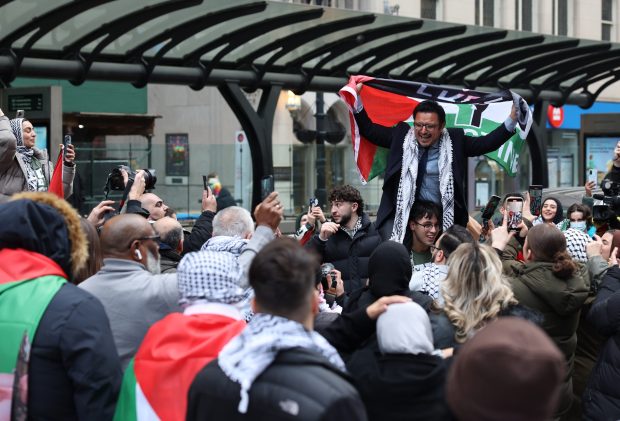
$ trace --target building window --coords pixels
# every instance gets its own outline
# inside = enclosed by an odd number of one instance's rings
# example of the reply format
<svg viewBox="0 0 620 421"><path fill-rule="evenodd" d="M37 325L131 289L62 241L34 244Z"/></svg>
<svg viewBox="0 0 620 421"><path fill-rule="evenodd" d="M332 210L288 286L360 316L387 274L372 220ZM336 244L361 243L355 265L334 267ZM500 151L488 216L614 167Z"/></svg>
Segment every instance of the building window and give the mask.
<svg viewBox="0 0 620 421"><path fill-rule="evenodd" d="M522 9L522 21L521 30L532 31L532 0L521 0Z"/></svg>
<svg viewBox="0 0 620 421"><path fill-rule="evenodd" d="M557 0L557 35L561 35L565 36L568 35L568 7L567 0Z"/></svg>
<svg viewBox="0 0 620 421"><path fill-rule="evenodd" d="M602 0L602 28L601 39L605 41L611 41L611 37L613 24L613 17L612 0Z"/></svg>
<svg viewBox="0 0 620 421"><path fill-rule="evenodd" d="M476 25L494 26L494 0L475 0L475 21Z"/></svg>
<svg viewBox="0 0 620 421"><path fill-rule="evenodd" d="M421 17L427 19L436 19L436 12L437 0L422 0L421 3Z"/></svg>

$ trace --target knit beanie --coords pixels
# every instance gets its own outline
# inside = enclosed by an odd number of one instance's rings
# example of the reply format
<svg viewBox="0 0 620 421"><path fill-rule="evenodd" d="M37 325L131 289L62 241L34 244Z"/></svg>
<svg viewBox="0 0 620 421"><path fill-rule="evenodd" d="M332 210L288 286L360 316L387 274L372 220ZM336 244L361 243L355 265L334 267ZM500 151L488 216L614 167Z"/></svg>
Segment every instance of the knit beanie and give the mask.
<svg viewBox="0 0 620 421"><path fill-rule="evenodd" d="M542 421L550 419L558 405L561 385L565 375L566 363L562 354L545 333L533 323L515 317L501 317L477 332L475 336L466 343L456 355L446 383L446 399L453 413L459 421L512 420Z"/></svg>

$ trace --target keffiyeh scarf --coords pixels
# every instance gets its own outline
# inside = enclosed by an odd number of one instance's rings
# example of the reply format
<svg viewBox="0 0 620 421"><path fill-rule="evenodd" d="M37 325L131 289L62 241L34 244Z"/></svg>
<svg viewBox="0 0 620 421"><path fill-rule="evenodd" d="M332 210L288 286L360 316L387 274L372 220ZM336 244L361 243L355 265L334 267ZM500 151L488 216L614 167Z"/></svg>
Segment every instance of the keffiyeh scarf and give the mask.
<svg viewBox="0 0 620 421"><path fill-rule="evenodd" d="M13 133L16 138L17 152L21 157L25 165L26 173L25 175L27 188L28 191L37 191L38 184L37 177L32 165L32 162L34 158L34 150L25 146L23 142L23 133L22 124L24 120L23 118L18 118L10 120L10 125Z"/></svg>
<svg viewBox="0 0 620 421"><path fill-rule="evenodd" d="M420 291L427 293L429 296L435 300L439 300L441 298L440 287L440 283L446 278L448 269L448 265L442 265L432 264L425 267L422 272L422 284Z"/></svg>
<svg viewBox="0 0 620 421"><path fill-rule="evenodd" d="M409 215L416 197L416 183L418 168L419 145L415 137L415 132L413 126L405 137L403 144L403 154L402 165L397 197L394 225L390 239L402 243L407 227ZM438 161L440 190L443 213L442 227L444 231L454 224L454 192L452 166L453 154L452 141L447 130L444 129L439 140L439 157Z"/></svg>
<svg viewBox="0 0 620 421"><path fill-rule="evenodd" d="M221 236L211 237L201 248L201 251L206 251L227 252L231 253L237 258L245 248L247 246L248 240L239 237Z"/></svg>
<svg viewBox="0 0 620 421"><path fill-rule="evenodd" d="M272 363L280 351L295 348L303 348L317 352L324 356L330 363L340 370L345 371L345 365L335 348L329 344L325 338L316 332L306 330L300 323L281 317L269 314L259 313L250 322L240 335L230 341L221 351L218 358L218 365L228 377L241 385L241 399L238 407L239 413L246 413L249 405L249 392L253 383Z"/></svg>

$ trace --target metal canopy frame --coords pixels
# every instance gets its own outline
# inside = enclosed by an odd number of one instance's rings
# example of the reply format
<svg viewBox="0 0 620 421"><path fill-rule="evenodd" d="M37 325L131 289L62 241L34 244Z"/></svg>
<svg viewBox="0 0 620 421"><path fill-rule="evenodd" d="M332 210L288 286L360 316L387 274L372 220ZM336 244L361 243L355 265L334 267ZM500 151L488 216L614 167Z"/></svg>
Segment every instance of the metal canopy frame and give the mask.
<svg viewBox="0 0 620 421"><path fill-rule="evenodd" d="M345 84L350 74L364 74L372 76L460 86L482 90L512 89L533 103L559 105L573 103L585 108L591 106L602 90L620 79L620 48L618 44L506 30L273 1L236 0L60 0L39 5L28 0L0 0L0 25L5 35L0 35L0 83L7 87L17 77L66 79L78 85L87 80L121 81L142 87L149 83L180 84L197 89L216 85L241 122L250 142L254 167L254 201L258 200L258 184L262 175L273 171L271 151L271 128L278 96L282 89L290 89L299 94L307 90L335 92ZM245 99L242 90L263 90L259 108L256 112ZM540 163L544 174L536 174L536 182L546 183L545 160Z"/></svg>

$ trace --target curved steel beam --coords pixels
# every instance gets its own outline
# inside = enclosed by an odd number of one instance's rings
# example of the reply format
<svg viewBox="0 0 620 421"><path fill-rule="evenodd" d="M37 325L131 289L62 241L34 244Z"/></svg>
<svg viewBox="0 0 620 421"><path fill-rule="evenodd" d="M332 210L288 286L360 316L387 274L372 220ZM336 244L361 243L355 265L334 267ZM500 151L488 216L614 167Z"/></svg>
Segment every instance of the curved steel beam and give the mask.
<svg viewBox="0 0 620 421"><path fill-rule="evenodd" d="M454 39L448 39L438 44L434 44L416 51L389 64L377 70L381 74L389 67L395 68L413 60L416 60L400 73L408 79L416 75L416 77L424 77L430 73L419 69L413 72L413 69L417 67L417 56L420 57L427 63L449 52L457 50L475 44L488 42L500 39L504 39L508 32L504 30L502 31L494 31L485 33L459 37ZM419 67L424 69L424 65Z"/></svg>
<svg viewBox="0 0 620 421"><path fill-rule="evenodd" d="M464 66L490 56L498 51L504 51L516 49L537 44L544 42L544 36L541 35L537 36L533 36L493 42L483 46L477 46L471 49L463 50L452 55L429 66L426 71L428 74L448 66L453 65L441 75L441 83L455 83L452 78L452 74ZM460 83L465 81L458 81Z"/></svg>
<svg viewBox="0 0 620 421"><path fill-rule="evenodd" d="M463 25L458 26L427 30L423 30L414 34L368 49L364 49L363 46L359 48L362 52L353 56L329 69L330 74L346 73L350 66L374 56L374 59L361 68L357 73L365 73L367 65L377 63L390 56L405 49L441 38L449 37L462 34L468 29Z"/></svg>
<svg viewBox="0 0 620 421"><path fill-rule="evenodd" d="M464 80L469 75L489 67L491 68L478 75L471 85L474 86L483 86L488 79L487 75L494 70L498 68L502 68L509 65L535 55L544 54L559 48L570 48L578 45L579 40L564 40L562 41L546 43L533 46L525 47L491 56L473 63L454 73L451 78L453 80Z"/></svg>

